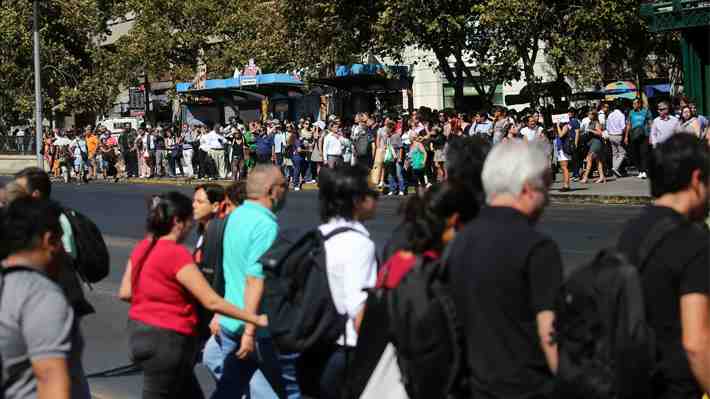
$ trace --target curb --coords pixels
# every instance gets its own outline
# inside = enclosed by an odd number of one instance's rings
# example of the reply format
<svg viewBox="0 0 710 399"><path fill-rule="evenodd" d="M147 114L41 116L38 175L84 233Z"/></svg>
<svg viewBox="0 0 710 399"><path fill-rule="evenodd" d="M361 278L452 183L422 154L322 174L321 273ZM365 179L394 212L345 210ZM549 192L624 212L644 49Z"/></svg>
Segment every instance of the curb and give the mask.
<svg viewBox="0 0 710 399"><path fill-rule="evenodd" d="M647 205L652 202L653 198L649 196L632 196L610 195L580 195L550 194L549 196L551 201L555 203L570 204L588 204L611 205Z"/></svg>

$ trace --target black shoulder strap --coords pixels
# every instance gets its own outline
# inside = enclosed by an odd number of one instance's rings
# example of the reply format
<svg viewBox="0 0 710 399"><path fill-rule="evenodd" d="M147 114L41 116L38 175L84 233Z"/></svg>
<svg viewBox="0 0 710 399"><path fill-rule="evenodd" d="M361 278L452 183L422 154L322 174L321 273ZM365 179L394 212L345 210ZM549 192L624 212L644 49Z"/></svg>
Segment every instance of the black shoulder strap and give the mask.
<svg viewBox="0 0 710 399"><path fill-rule="evenodd" d="M666 217L654 224L649 233L644 239L639 247L638 258L638 268L642 272L651 257L651 256L657 248L670 234L682 225L674 218L670 217Z"/></svg>
<svg viewBox="0 0 710 399"><path fill-rule="evenodd" d="M329 233L325 235L324 234L323 240L326 241L333 237L342 233L348 232L350 231L355 232L364 236L365 236L365 234L355 228L344 226L345 227L340 227L335 229Z"/></svg>

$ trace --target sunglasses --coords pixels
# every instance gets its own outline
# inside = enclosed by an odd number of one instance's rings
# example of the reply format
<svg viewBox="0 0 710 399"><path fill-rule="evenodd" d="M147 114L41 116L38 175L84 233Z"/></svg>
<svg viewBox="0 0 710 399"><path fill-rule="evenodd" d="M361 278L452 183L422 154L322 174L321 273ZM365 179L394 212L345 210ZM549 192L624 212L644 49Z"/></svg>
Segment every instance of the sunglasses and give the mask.
<svg viewBox="0 0 710 399"><path fill-rule="evenodd" d="M666 111L669 109L667 108L658 108L658 111Z"/></svg>

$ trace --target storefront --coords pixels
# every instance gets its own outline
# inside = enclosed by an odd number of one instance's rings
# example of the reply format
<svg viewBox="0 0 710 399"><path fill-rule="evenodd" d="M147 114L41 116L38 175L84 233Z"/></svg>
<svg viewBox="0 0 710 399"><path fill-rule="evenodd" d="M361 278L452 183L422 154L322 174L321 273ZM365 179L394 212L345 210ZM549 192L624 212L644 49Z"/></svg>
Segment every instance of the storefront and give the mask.
<svg viewBox="0 0 710 399"><path fill-rule="evenodd" d="M228 79L204 80L196 88L194 83L179 83L175 86L180 99L180 122L192 125L210 125L215 123L226 124L232 117L238 116L245 121L275 117L282 119L295 119L298 104L305 97L303 92L304 84L298 77L288 74L263 74L254 76L244 76Z"/></svg>

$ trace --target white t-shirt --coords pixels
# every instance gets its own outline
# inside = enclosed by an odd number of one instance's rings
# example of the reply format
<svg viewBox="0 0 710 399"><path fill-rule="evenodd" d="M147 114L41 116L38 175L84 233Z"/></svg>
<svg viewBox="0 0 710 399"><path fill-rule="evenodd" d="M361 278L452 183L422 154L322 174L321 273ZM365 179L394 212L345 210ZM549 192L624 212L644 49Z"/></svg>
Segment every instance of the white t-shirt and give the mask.
<svg viewBox="0 0 710 399"><path fill-rule="evenodd" d="M537 139L542 129L538 127L539 128L530 129L530 128L526 126L520 130L520 134L528 141L533 141Z"/></svg>
<svg viewBox="0 0 710 399"><path fill-rule="evenodd" d="M326 156L343 156L343 147L341 141L339 137L333 133L329 133L324 139L324 152Z"/></svg>
<svg viewBox="0 0 710 399"><path fill-rule="evenodd" d="M205 141L205 148L215 150L223 149L223 143L226 141L224 137L214 131L211 131L204 137Z"/></svg>
<svg viewBox="0 0 710 399"><path fill-rule="evenodd" d="M345 335L347 339L347 346L354 347L358 344L354 321L358 314L363 308L367 299L367 294L362 289L373 287L376 282L377 264L375 243L370 239L369 233L361 223L340 218L335 218L318 227L322 234L326 235L338 228L347 227L357 230L340 233L325 242L326 258L326 267L331 294L337 311L341 314L347 314L348 318ZM338 340L338 345L344 345L345 339L341 336Z"/></svg>

